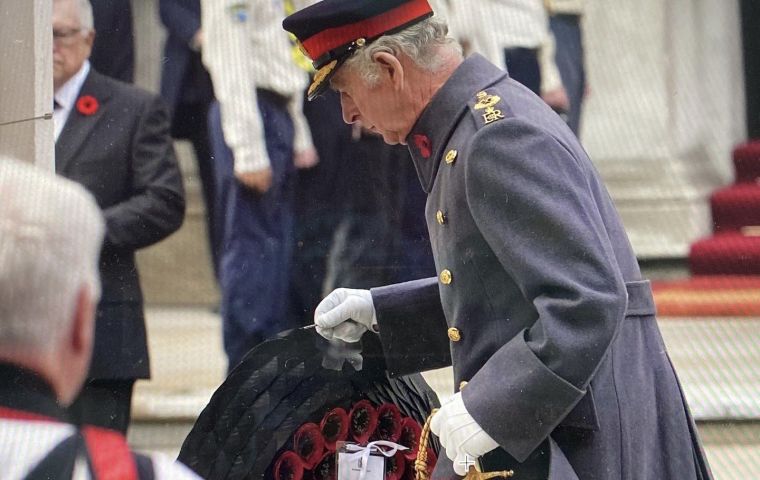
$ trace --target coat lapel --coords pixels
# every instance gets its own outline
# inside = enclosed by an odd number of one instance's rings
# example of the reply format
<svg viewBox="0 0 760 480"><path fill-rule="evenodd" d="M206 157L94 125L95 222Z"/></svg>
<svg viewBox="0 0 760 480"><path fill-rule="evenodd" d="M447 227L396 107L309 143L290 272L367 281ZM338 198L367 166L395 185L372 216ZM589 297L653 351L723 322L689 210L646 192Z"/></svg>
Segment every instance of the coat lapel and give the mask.
<svg viewBox="0 0 760 480"><path fill-rule="evenodd" d="M107 108L107 102L110 96L110 91L101 75L91 70L87 77L77 98L77 102L84 96L92 96L97 102L97 109L92 113L88 115L81 113L76 103L73 107L65 124L55 144L55 154L56 172L61 173L67 172L72 160L78 153L95 126L103 116Z"/></svg>

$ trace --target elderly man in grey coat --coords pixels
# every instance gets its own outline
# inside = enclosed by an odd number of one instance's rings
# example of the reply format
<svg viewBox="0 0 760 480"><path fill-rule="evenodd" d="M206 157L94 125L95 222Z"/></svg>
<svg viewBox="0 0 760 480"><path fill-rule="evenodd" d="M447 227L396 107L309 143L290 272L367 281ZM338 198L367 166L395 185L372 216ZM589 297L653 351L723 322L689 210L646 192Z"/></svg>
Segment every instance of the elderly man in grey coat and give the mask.
<svg viewBox="0 0 760 480"><path fill-rule="evenodd" d="M452 364L458 392L435 415L431 424L444 449L432 478L457 478L475 470L510 471L519 479L699 479L712 477L692 419L658 329L649 281L644 280L617 213L589 158L565 123L539 98L479 55L463 60L458 46L448 37L446 24L434 17L426 0L324 0L286 19L283 27L295 34L317 69L310 97L329 85L340 93L345 122L361 124L381 134L388 143L408 144L427 199L426 215L438 277L367 290L337 289L325 298L314 313L318 331L327 338L357 341L367 330L380 335L390 372L397 375Z"/></svg>

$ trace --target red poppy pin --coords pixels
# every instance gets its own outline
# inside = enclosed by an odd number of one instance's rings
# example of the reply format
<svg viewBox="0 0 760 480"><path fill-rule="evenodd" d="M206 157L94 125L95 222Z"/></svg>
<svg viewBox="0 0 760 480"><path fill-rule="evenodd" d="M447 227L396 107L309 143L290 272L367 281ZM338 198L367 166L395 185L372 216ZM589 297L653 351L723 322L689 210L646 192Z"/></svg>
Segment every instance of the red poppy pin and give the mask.
<svg viewBox="0 0 760 480"><path fill-rule="evenodd" d="M83 115L88 116L95 114L99 108L99 104L96 98L90 95L84 95L79 98L76 103L76 107L79 113Z"/></svg>
<svg viewBox="0 0 760 480"><path fill-rule="evenodd" d="M414 142L422 157L427 159L431 156L432 152L432 148L430 139L425 135L419 134L415 134L413 137Z"/></svg>

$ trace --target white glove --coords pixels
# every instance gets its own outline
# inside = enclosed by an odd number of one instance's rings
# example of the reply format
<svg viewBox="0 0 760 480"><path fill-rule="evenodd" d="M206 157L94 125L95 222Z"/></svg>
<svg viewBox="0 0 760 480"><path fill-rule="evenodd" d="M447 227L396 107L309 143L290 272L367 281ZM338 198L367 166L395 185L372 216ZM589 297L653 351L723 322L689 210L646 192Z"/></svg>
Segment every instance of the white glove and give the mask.
<svg viewBox="0 0 760 480"><path fill-rule="evenodd" d="M328 340L337 339L350 343L358 342L363 334L368 330L376 330L377 321L374 307L370 291L366 290L339 288L332 292L320 302L315 311L315 321L317 332Z"/></svg>
<svg viewBox="0 0 760 480"><path fill-rule="evenodd" d="M454 469L457 475L465 476L470 466L474 465L477 458L497 448L499 444L484 431L467 411L461 396L461 392L458 392L434 415L430 426L432 432L438 436L448 458L452 460Z"/></svg>

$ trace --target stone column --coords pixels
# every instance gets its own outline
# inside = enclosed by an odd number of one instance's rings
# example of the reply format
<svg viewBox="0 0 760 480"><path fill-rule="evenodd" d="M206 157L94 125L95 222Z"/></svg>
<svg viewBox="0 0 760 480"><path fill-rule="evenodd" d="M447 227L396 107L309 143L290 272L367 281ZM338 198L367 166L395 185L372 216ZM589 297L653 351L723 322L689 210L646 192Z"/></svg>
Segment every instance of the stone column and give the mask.
<svg viewBox="0 0 760 480"><path fill-rule="evenodd" d="M708 198L714 189L732 181L731 152L734 145L745 138L744 104L739 7L737 1L695 0L589 0L584 26L590 94L584 111L582 140L605 180L625 223L633 245L640 258L685 257L691 241L712 231Z"/></svg>
<svg viewBox="0 0 760 480"><path fill-rule="evenodd" d="M34 163L45 169L54 170L54 146L52 113L53 105L52 56L52 30L51 26L52 4L51 0L0 0L0 68L3 72L0 76L0 149L0 155L13 157Z"/></svg>

